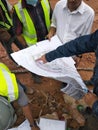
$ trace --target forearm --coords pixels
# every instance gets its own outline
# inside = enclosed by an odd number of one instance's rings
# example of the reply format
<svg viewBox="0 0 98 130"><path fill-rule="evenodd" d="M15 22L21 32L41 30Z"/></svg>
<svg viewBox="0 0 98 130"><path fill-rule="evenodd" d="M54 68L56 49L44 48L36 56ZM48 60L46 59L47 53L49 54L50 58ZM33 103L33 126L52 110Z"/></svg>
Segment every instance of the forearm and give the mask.
<svg viewBox="0 0 98 130"><path fill-rule="evenodd" d="M53 36L54 36L56 32L56 28L54 27L50 27L50 29L48 35L52 37Z"/></svg>
<svg viewBox="0 0 98 130"><path fill-rule="evenodd" d="M64 44L64 45L58 47L57 49L50 52L45 55L47 61L49 62L57 58L65 57L74 56L72 55L77 55L90 52L94 52L96 48L98 43L97 44L98 39L96 42L96 34L92 34L90 35L83 36L81 37L76 39Z"/></svg>
<svg viewBox="0 0 98 130"><path fill-rule="evenodd" d="M31 110L29 104L27 105L23 107L22 107L24 115L25 115L26 119L28 119L29 123L32 124L34 123L34 121Z"/></svg>
<svg viewBox="0 0 98 130"><path fill-rule="evenodd" d="M34 121L32 114L32 112L30 108L29 104L27 105L23 107L22 107L24 115L25 115L26 119L28 119L28 120L30 124L31 130L40 130L40 129L36 124Z"/></svg>

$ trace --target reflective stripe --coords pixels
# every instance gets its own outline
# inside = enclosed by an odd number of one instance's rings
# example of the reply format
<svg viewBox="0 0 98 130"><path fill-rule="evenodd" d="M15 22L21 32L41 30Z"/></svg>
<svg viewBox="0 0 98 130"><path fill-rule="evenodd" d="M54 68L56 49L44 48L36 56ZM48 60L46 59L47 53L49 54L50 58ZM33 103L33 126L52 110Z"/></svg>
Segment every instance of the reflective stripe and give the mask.
<svg viewBox="0 0 98 130"><path fill-rule="evenodd" d="M4 69L9 72L11 71L9 69L4 63L0 62L0 69Z"/></svg>
<svg viewBox="0 0 98 130"><path fill-rule="evenodd" d="M36 34L29 35L31 34L29 33L28 33L25 29L23 33L30 38L34 39L35 37L36 39Z"/></svg>
<svg viewBox="0 0 98 130"><path fill-rule="evenodd" d="M51 21L50 18L50 8L49 1L47 0L42 0L41 2L44 12L46 25L47 27L48 32L49 30Z"/></svg>
<svg viewBox="0 0 98 130"><path fill-rule="evenodd" d="M5 64L1 63L0 64L0 79L1 83L0 86L2 83L2 86L0 88L0 95L8 97L9 102L10 101L13 101L17 99L18 97L19 92L18 91L18 85L16 81L15 75L12 73L11 73L9 69Z"/></svg>
<svg viewBox="0 0 98 130"><path fill-rule="evenodd" d="M8 92L8 97L10 101L14 101L16 99L14 93L14 89L11 77L10 78L9 72L8 72L3 69L2 70L2 71L7 82Z"/></svg>
<svg viewBox="0 0 98 130"><path fill-rule="evenodd" d="M31 18L30 17L27 10L25 9L26 8L22 9L21 0L20 0L17 5L14 6L17 14L20 20L23 24L23 34L22 34L25 39L28 45L29 44L33 44L34 43L35 44L37 40L36 30Z"/></svg>
<svg viewBox="0 0 98 130"><path fill-rule="evenodd" d="M7 10L1 0L0 0L0 4L5 13L6 17L12 27L12 21L8 14Z"/></svg>
<svg viewBox="0 0 98 130"><path fill-rule="evenodd" d="M21 0L20 0L17 5L14 6L19 19L20 19L20 20L23 24L23 34L22 34L24 38L25 39L27 44L29 45L34 44L37 42L37 36L35 27L33 22L26 8L22 8L22 5ZM50 27L50 6L48 0L41 0L41 4L44 11L45 21L47 28L48 31Z"/></svg>
<svg viewBox="0 0 98 130"><path fill-rule="evenodd" d="M4 22L0 21L0 25L1 25L8 29L8 31L11 27L11 26Z"/></svg>

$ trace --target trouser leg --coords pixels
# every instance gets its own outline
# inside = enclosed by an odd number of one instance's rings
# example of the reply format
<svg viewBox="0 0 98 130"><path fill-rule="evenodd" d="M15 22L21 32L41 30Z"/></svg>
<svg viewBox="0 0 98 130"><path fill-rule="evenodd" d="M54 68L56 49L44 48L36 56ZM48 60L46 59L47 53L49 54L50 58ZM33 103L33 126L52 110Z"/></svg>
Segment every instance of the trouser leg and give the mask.
<svg viewBox="0 0 98 130"><path fill-rule="evenodd" d="M93 91L98 97L98 46L95 52L96 57L96 61L94 69L93 77L92 77L94 85L94 90Z"/></svg>

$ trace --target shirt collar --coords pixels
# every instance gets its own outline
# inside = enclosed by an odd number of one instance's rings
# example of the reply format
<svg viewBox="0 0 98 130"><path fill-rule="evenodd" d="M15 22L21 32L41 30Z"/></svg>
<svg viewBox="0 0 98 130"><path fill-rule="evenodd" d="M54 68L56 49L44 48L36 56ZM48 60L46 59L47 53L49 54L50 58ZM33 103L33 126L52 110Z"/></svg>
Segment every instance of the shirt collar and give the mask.
<svg viewBox="0 0 98 130"><path fill-rule="evenodd" d="M80 12L78 13L83 14L85 11L84 4L86 4L82 1L80 6L78 7L77 12Z"/></svg>
<svg viewBox="0 0 98 130"><path fill-rule="evenodd" d="M84 5L85 3L82 1L80 6L74 11L73 12L75 13L80 12L78 13L83 14L85 10ZM68 9L67 4L67 0L65 4L63 4L63 9Z"/></svg>

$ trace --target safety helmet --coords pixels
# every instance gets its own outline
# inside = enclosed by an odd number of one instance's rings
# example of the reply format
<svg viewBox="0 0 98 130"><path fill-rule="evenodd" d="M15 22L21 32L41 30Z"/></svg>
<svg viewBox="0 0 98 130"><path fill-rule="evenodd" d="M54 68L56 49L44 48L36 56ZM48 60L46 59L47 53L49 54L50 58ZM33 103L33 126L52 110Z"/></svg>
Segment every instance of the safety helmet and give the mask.
<svg viewBox="0 0 98 130"><path fill-rule="evenodd" d="M0 130L6 130L12 126L15 122L16 121L16 117L15 112L12 106L8 101L7 99L1 96L0 97Z"/></svg>

